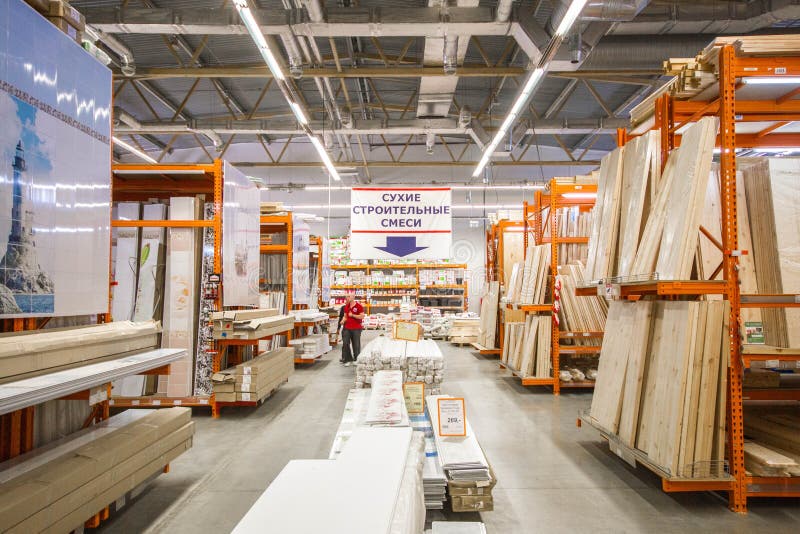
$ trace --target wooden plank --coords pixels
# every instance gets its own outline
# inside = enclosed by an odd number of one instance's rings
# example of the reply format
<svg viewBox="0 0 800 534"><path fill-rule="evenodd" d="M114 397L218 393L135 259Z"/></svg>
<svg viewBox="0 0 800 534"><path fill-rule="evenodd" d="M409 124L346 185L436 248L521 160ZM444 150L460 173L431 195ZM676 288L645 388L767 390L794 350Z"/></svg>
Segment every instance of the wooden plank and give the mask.
<svg viewBox="0 0 800 534"><path fill-rule="evenodd" d="M610 304L607 322L607 333L604 337L598 368L598 374L590 412L592 418L599 426L617 434L622 404L623 384L625 380L628 361L629 339L633 331L636 306L622 301L615 301Z"/></svg>
<svg viewBox="0 0 800 534"><path fill-rule="evenodd" d="M629 342L627 363L619 425L619 436L625 444L632 448L635 444L636 432L640 410L645 367L654 311L654 301L641 301L630 304L635 307L634 327Z"/></svg>
<svg viewBox="0 0 800 534"><path fill-rule="evenodd" d="M628 276L630 272L640 240L643 227L642 222L642 217L645 206L645 202L648 198L650 185L651 162L653 154L657 152L656 147L658 132L652 131L634 139L626 145L622 171L621 209L620 220L621 234L619 240L620 249L616 272L620 276Z"/></svg>
<svg viewBox="0 0 800 534"><path fill-rule="evenodd" d="M694 341L686 371L686 392L683 402L682 427L680 438L680 446L677 465L680 470L680 475L689 476L693 475L694 453L697 431L697 424L699 405L700 386L702 377L703 351L706 338L707 326L709 319L709 307L705 301L698 305L698 315Z"/></svg>
<svg viewBox="0 0 800 534"><path fill-rule="evenodd" d="M614 276L616 269L617 241L619 228L621 187L622 187L622 163L624 148L620 147L605 156L602 161L597 200L594 210L595 216L599 219L596 230L596 235L594 225L589 246L589 258L587 268L587 274L592 280Z"/></svg>
<svg viewBox="0 0 800 534"><path fill-rule="evenodd" d="M725 317L730 313L728 303L724 301L708 302L709 311L706 328L701 370L694 453L694 462L707 462L712 460L714 430L717 408L718 385L720 381L720 361L723 337L728 333L722 329L726 321Z"/></svg>

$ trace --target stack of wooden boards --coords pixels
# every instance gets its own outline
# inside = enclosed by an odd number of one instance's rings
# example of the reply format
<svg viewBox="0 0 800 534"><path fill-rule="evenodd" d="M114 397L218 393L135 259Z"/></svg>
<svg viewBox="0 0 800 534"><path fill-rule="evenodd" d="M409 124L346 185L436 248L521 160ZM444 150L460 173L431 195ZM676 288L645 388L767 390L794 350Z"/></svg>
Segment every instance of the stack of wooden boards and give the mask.
<svg viewBox="0 0 800 534"><path fill-rule="evenodd" d="M599 297L576 297L575 289L585 283L583 267L579 264L559 266L557 279L561 282L561 288L559 292L559 298L560 306L559 310L560 330L568 332L604 332L608 305L607 301Z"/></svg>
<svg viewBox="0 0 800 534"><path fill-rule="evenodd" d="M273 308L215 312L211 316L213 323L213 339L257 339L294 329L294 315L279 315L277 309Z"/></svg>
<svg viewBox="0 0 800 534"><path fill-rule="evenodd" d="M213 391L217 402L257 402L267 397L282 384L287 381L289 377L294 371L294 349L290 347L276 349L262 354L251 360L217 373L212 376Z"/></svg>
<svg viewBox="0 0 800 534"><path fill-rule="evenodd" d="M795 407L768 407L752 406L745 409L744 425L745 437L756 441L746 441L744 445L746 469L756 476L766 476L793 477L800 476L800 416Z"/></svg>
<svg viewBox="0 0 800 534"><path fill-rule="evenodd" d="M738 158L737 162L742 172L752 239L752 255L755 265L757 292L764 294L788 294L800 293L800 215L798 204L800 200L800 158L758 158L750 159ZM766 343L771 346L800 348L800 311L789 308L766 308L761 310ZM742 280L752 286L753 281Z"/></svg>
<svg viewBox="0 0 800 534"><path fill-rule="evenodd" d="M557 210L557 238L570 237L589 237L592 225L592 211L583 211L577 206L564 207ZM588 256L588 248L586 243L558 243L558 261L559 265L577 262L586 263ZM545 222L543 232L545 238L550 237L551 231L549 215L550 209L543 209L542 218Z"/></svg>
<svg viewBox="0 0 800 534"><path fill-rule="evenodd" d="M480 319L472 318L457 318L452 320L448 334L450 342L457 345L474 343L478 341L480 326Z"/></svg>
<svg viewBox="0 0 800 534"><path fill-rule="evenodd" d="M597 426L618 437L625 446L638 449L647 455L651 462L673 476L688 477L720 476L724 457L727 378L729 348L727 335L729 311L727 301L613 301L610 306L591 410L591 419Z"/></svg>
<svg viewBox="0 0 800 534"><path fill-rule="evenodd" d="M552 343L552 320L550 315L540 315L528 314L523 322L508 322L505 326L505 335L501 359L510 369L514 370L522 377L550 378L552 371L551 351Z"/></svg>
<svg viewBox="0 0 800 534"><path fill-rule="evenodd" d="M517 263L513 265L506 289L506 301L523 305L544 304L547 292L547 279L550 269L550 245L537 245L530 243L528 247L524 263Z"/></svg>
<svg viewBox="0 0 800 534"><path fill-rule="evenodd" d="M496 336L500 287L499 282L493 281L488 283L487 291L481 300L480 317L480 323L477 344L488 349L493 349L496 345Z"/></svg>
<svg viewBox="0 0 800 534"><path fill-rule="evenodd" d="M616 150L603 159L590 239L586 276L590 281L615 277L649 277L656 273L661 280L686 280L691 278L696 257L700 224L707 191L718 121L715 117L705 117L690 126L684 133L681 147L671 152L662 176L657 176L658 165L654 164L657 142L654 132L640 136L624 147Z"/></svg>
<svg viewBox="0 0 800 534"><path fill-rule="evenodd" d="M194 430L190 409L176 407L153 411L129 410L98 425L72 435L43 449L38 449L0 465L0 521L3 531L20 532L67 532L80 527L100 510L120 499L140 485L163 471L165 466L191 447Z"/></svg>
<svg viewBox="0 0 800 534"><path fill-rule="evenodd" d="M289 344L295 349L295 357L301 359L316 359L331 350L328 334L312 334L296 339L289 340Z"/></svg>

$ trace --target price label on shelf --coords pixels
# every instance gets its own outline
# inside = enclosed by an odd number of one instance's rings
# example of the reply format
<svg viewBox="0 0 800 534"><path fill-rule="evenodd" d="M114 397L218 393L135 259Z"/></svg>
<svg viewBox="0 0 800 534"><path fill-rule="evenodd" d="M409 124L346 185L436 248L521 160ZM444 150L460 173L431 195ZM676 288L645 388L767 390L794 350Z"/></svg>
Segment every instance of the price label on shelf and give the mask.
<svg viewBox="0 0 800 534"><path fill-rule="evenodd" d="M465 404L464 398L438 398L437 403L439 430L439 436L466 436L466 427Z"/></svg>
<svg viewBox="0 0 800 534"><path fill-rule="evenodd" d="M409 382L403 384L403 392L407 410L409 414L419 414L424 413L424 382Z"/></svg>

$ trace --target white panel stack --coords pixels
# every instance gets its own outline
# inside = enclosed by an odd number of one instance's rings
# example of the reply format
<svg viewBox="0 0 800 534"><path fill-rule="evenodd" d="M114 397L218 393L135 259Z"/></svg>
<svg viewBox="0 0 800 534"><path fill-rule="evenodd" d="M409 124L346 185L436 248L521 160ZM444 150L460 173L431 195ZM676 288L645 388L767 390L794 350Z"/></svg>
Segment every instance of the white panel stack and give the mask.
<svg viewBox="0 0 800 534"><path fill-rule="evenodd" d="M363 347L356 364L356 387L365 387L372 383L374 374L381 370L399 370L403 372L403 382L425 382L426 391L436 395L439 391L443 380L445 363L442 353L435 341L422 339L418 342L411 342L390 339L383 336L374 339Z"/></svg>
<svg viewBox="0 0 800 534"><path fill-rule="evenodd" d="M426 396L426 404L433 429L434 437L443 467L451 479L456 480L487 481L491 479L488 463L468 420L465 421L466 427L466 437L441 436L439 431L438 408L438 399L451 397L440 395Z"/></svg>
<svg viewBox="0 0 800 534"><path fill-rule="evenodd" d="M181 397L191 395L194 383L195 327L197 318L198 274L198 231L193 228L171 228L169 234L165 295L164 328L161 345L166 348L180 348L188 350L186 358L171 365L169 377L159 379L159 390L166 393L168 397ZM170 220L197 220L200 216L201 202L195 197L173 197L170 202Z"/></svg>
<svg viewBox="0 0 800 534"><path fill-rule="evenodd" d="M384 371L376 372L373 381L370 398L365 419L365 423L372 426L408 426L409 422L403 392L403 371Z"/></svg>

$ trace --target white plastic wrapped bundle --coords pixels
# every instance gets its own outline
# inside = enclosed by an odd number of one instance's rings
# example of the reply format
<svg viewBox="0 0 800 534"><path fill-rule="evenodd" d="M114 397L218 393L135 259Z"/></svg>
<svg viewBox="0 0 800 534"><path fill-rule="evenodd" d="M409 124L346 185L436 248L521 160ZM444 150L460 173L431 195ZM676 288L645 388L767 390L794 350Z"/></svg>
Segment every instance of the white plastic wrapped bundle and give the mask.
<svg viewBox="0 0 800 534"><path fill-rule="evenodd" d="M373 376L380 370L399 370L403 372L403 382L422 382L426 384L426 393L439 394L444 375L444 361L441 351L436 343L431 340L422 340L418 342L409 342L391 339L381 336L370 341L362 350L357 360L355 384L357 388L366 387L372 383Z"/></svg>

